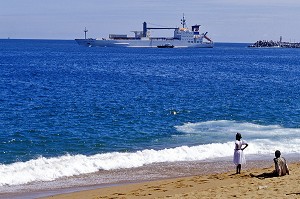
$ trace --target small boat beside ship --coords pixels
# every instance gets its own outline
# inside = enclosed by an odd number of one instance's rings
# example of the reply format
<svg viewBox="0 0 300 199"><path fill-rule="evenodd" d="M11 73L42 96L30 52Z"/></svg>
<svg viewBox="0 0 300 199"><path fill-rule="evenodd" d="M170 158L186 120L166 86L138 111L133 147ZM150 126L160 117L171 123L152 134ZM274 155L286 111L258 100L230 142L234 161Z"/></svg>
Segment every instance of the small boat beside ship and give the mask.
<svg viewBox="0 0 300 199"><path fill-rule="evenodd" d="M169 44L171 43L167 43L163 45L159 45L156 47L161 48L174 48L174 45Z"/></svg>
<svg viewBox="0 0 300 199"><path fill-rule="evenodd" d="M132 31L135 35L132 37L130 37L125 34L110 34L108 38L96 39L90 38L86 38L87 29L84 30L85 34L85 39L74 39L80 45L90 47L143 47L166 48L180 48L184 47L201 48L211 48L214 46L214 42L207 36L207 32L203 33L200 33L200 25L193 25L190 29L186 27L186 21L184 17L181 20L182 28L176 27L163 28L159 27L148 27L146 22L143 23L143 27L142 31ZM174 33L172 37L150 37L150 30L158 30L160 29L173 29Z"/></svg>

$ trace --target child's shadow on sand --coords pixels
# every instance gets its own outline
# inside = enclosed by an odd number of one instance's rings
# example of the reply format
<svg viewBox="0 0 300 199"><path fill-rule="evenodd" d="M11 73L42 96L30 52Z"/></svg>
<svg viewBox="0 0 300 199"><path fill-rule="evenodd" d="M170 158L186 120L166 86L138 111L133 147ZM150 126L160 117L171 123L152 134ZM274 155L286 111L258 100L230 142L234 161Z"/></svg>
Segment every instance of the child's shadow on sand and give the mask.
<svg viewBox="0 0 300 199"><path fill-rule="evenodd" d="M246 176L255 177L261 179L268 178L279 177L277 176L272 172L268 173L264 173L256 175L255 175L251 173L249 175L245 175L237 174L235 173L227 175L230 177L237 176L245 177Z"/></svg>
<svg viewBox="0 0 300 199"><path fill-rule="evenodd" d="M279 176L274 173L274 172L270 172L268 173L264 173L257 175L255 175L251 173L249 174L251 177L255 177L260 179L269 178L277 177Z"/></svg>

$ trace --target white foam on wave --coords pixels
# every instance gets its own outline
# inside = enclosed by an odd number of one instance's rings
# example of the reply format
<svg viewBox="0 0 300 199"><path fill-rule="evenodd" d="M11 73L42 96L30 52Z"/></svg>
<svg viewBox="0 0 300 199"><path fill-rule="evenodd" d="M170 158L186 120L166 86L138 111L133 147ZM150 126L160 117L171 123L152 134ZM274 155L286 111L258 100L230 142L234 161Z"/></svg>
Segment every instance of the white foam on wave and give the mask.
<svg viewBox="0 0 300 199"><path fill-rule="evenodd" d="M18 162L6 165L0 165L0 186L9 185L16 185L28 183L35 181L51 181L62 177L66 177L96 172L100 170L111 170L125 168L139 167L147 164L165 162L188 161L206 160L210 159L228 157L229 161L232 159L234 144L234 140L231 140L232 134L228 136L230 140L220 143L213 143L194 146L182 146L174 148L168 148L160 150L147 149L130 153L121 153L117 152L92 155L93 156L79 155L68 155L52 158L47 158L43 157L25 162ZM245 152L247 154L272 154L278 149L285 153L300 153L300 138L299 129L285 129L279 126L263 126L246 123L241 123L226 121L221 121L217 122L210 122L191 124L185 124L177 129L190 133L211 133L213 132L221 134L224 130L233 132L240 131L246 136L253 137L248 140L249 146ZM262 131L264 133L268 132L273 135L272 138L284 129L285 135L279 140L275 139L271 139L267 136L260 137L258 132ZM298 135L295 137L291 138L290 135ZM258 135L253 136L253 132Z"/></svg>
<svg viewBox="0 0 300 199"><path fill-rule="evenodd" d="M270 137L278 136L279 139L289 137L296 137L300 138L300 128L285 128L279 125L261 125L252 123L223 120L217 120L215 121L210 121L194 123L187 123L181 126L175 126L178 131L189 134L213 135L226 136L230 139L234 138L234 136L238 131L247 139L267 137L272 138Z"/></svg>
<svg viewBox="0 0 300 199"><path fill-rule="evenodd" d="M146 164L165 162L186 161L201 160L213 157L221 157L225 154L220 153L226 148L228 152L232 148L229 143L217 144L212 144L189 147L185 146L174 148L159 150L144 150L131 153L122 153L116 152L103 154L99 154L91 156L79 155L69 155L53 158L47 158L41 157L37 159L24 162L19 162L7 165L0 165L0 185L15 185L28 183L34 181L50 181L58 178L90 173L100 170L110 170L124 168L130 168L142 166Z"/></svg>
<svg viewBox="0 0 300 199"><path fill-rule="evenodd" d="M20 162L8 165L0 165L0 185L15 185L28 183L34 181L51 181L61 177L65 177L96 172L99 170L108 170L137 167L147 164L163 162L188 161L204 160L209 159L223 157L232 156L233 152L233 142L229 142L225 143L216 143L189 147L185 146L161 150L145 150L132 153L121 153L115 152L113 153L99 154L91 156L79 155L67 155L55 158L47 158L41 157L37 159L24 162ZM260 140L259 142L251 143L245 152L248 154L264 154L273 153L275 149L286 149L287 144L280 142L277 143L264 141ZM299 139L284 152L299 153L299 149L300 139ZM277 147L273 147L275 143Z"/></svg>
<svg viewBox="0 0 300 199"><path fill-rule="evenodd" d="M245 140L249 143L249 148L247 149L247 153L254 154L273 154L275 150L280 150L286 153L300 153L300 147L299 149L300 139L300 128L286 128L279 125L262 125L246 122L242 122L223 120L218 120L214 121L210 121L194 123L187 123L181 126L176 126L177 130L186 134L190 134L195 135L201 138L210 139L212 140L206 140L206 142L212 141L212 144L217 137L219 141L220 139L222 143L230 142L231 139L234 142L236 132L240 132Z"/></svg>

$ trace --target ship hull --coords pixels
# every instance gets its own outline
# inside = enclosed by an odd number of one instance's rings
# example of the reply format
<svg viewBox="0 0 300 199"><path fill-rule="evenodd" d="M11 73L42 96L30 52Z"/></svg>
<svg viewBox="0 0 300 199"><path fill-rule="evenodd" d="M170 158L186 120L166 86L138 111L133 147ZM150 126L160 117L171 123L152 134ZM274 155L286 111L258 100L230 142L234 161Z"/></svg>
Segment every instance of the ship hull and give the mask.
<svg viewBox="0 0 300 199"><path fill-rule="evenodd" d="M90 47L142 47L153 48L157 48L157 46L162 46L166 44L166 43L170 44L174 46L174 48L182 48L186 47L195 48L212 48L213 46L213 42L208 42L190 43L187 41L178 40L174 39L166 40L153 39L141 40L134 40L136 39L128 40L110 40L90 39L75 39L76 42L80 45Z"/></svg>

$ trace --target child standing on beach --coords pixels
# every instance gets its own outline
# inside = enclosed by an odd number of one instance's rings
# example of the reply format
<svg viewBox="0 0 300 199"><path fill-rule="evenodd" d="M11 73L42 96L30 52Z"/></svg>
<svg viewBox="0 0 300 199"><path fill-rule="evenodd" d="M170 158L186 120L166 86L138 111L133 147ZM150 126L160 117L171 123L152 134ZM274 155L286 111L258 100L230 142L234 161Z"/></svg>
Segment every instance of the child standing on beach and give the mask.
<svg viewBox="0 0 300 199"><path fill-rule="evenodd" d="M240 133L237 133L236 136L235 146L234 153L233 161L236 166L236 174L240 174L241 168L241 164L245 164L246 162L245 157L243 151L244 149L248 147L248 145L246 141L245 140L241 140L242 137Z"/></svg>

